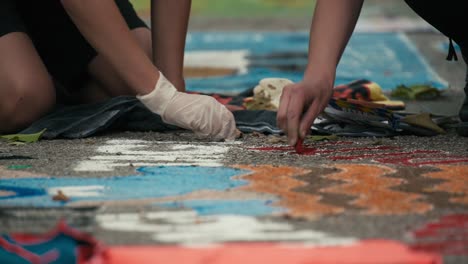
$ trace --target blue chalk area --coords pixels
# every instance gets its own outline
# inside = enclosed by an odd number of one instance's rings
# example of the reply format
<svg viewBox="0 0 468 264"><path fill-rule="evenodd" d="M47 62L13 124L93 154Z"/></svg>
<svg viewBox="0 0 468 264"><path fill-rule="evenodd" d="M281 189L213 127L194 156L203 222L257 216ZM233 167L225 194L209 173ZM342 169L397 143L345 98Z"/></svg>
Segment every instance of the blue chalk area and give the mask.
<svg viewBox="0 0 468 264"><path fill-rule="evenodd" d="M0 201L4 199L8 199L21 197L25 196L32 197L38 196L42 196L48 194L42 189L25 187L11 186L7 186L1 185L1 180L0 183L0 190L8 192L12 193L10 194L12 195L4 196L0 196Z"/></svg>
<svg viewBox="0 0 468 264"><path fill-rule="evenodd" d="M248 50L252 58L248 59L251 65L246 74L238 74L230 76L207 78L192 78L187 80L187 89L192 91L233 94L241 92L253 87L263 78L274 77L290 79L296 83L303 78L303 69L307 63L308 41L308 32L208 32L198 32L190 34L187 43L187 51L240 50ZM447 82L438 76L411 42L401 33L355 33L350 41L337 70L336 85L350 82L357 79L367 79L378 83L385 90L390 90L399 85L429 84L440 89L447 89ZM295 61L287 58L268 57L268 55L286 54L302 54L303 58L296 58ZM277 66L292 65L300 66L301 70L279 70Z"/></svg>
<svg viewBox="0 0 468 264"><path fill-rule="evenodd" d="M236 201L216 200L197 200L195 201L190 201L166 203L161 203L153 204L156 206L173 209L190 208L196 211L198 215L241 215L252 216L269 215L275 213L280 213L285 211L284 209L270 206L271 203L263 200L240 200Z"/></svg>
<svg viewBox="0 0 468 264"><path fill-rule="evenodd" d="M261 55L266 55L275 52L307 52L308 40L308 33L304 32L296 32L292 33L286 32L196 32L189 34L187 41L187 51L196 50L249 50L252 54Z"/></svg>
<svg viewBox="0 0 468 264"><path fill-rule="evenodd" d="M64 234L60 233L53 237L48 240L43 241L39 241L35 243L24 243L18 242L14 239L9 236L5 235L0 237L12 244L17 245L25 250L30 253L34 253L35 255L42 256L46 254L51 252L52 250L59 254L56 259L52 262L46 262L49 263L81 263L77 255L78 250L77 250L79 246L82 246L82 243L76 239ZM20 254L13 254L9 251L2 247L0 247L0 257L1 263L11 263L26 264L31 262L24 259L24 256L20 256Z"/></svg>
<svg viewBox="0 0 468 264"><path fill-rule="evenodd" d="M246 185L248 182L243 180L233 179L233 177L243 175L250 172L245 170L223 167L144 167L139 169L140 174L127 176L105 177L69 177L37 178L6 179L0 180L0 190L5 190L14 193L13 195L0 198L0 206L22 206L45 207L60 207L66 203L53 201L51 195L46 191L51 188L89 186L105 187L102 189L97 189L98 196L84 196L75 197L71 196L70 202L87 201L126 200L153 198L183 195L193 192L203 190L215 190L222 191Z"/></svg>

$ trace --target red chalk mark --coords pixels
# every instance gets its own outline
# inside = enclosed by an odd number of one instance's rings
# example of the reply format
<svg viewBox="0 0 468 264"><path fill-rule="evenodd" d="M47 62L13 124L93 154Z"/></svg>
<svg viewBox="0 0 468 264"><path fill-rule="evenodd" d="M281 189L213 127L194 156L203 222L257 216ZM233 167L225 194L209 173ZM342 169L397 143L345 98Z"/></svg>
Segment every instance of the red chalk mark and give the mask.
<svg viewBox="0 0 468 264"><path fill-rule="evenodd" d="M304 154L303 141L303 139L299 138L298 139L295 146L296 153L302 155L300 154Z"/></svg>
<svg viewBox="0 0 468 264"><path fill-rule="evenodd" d="M377 147L363 147L349 148L330 150L323 150L319 153L325 154L330 153L340 152L341 153L346 152L344 153L355 152L371 151L388 150L394 150L399 149L399 147L387 146L379 146Z"/></svg>
<svg viewBox="0 0 468 264"><path fill-rule="evenodd" d="M333 141L331 142L326 142L309 145L304 145L300 149L297 144L295 148L287 146L270 147L248 148L249 150L253 150L271 152L285 152L288 154L293 154L310 156L321 155L334 161L341 160L356 160L369 159L382 164L388 164L400 166L415 166L413 167L444 165L462 163L468 163L468 157L452 155L443 151L435 150L425 150L403 151L401 147L393 146L362 147L346 148L340 148L344 145L351 145L355 143L347 141ZM386 150L392 150L396 152L382 152ZM349 153L352 155L339 155L344 153ZM335 152L340 156L334 156ZM362 153L364 152L371 152L369 153Z"/></svg>
<svg viewBox="0 0 468 264"><path fill-rule="evenodd" d="M412 232L412 236L415 241L411 246L413 249L431 252L441 253L445 255L459 255L468 256L468 214L458 214L456 215L451 215L443 217L436 222L426 224L425 226Z"/></svg>
<svg viewBox="0 0 468 264"><path fill-rule="evenodd" d="M283 146L279 147L265 147L253 148L249 148L249 150L263 151L268 152L285 152L288 154L310 155L314 155L321 152L316 148L306 147L302 146L302 148L298 151L302 151L301 152L300 154L295 148L288 146Z"/></svg>
<svg viewBox="0 0 468 264"><path fill-rule="evenodd" d="M410 157L412 158L422 154L435 154L440 153L440 151L422 150L415 150L417 151L408 152L404 152L384 153L379 153L365 154L349 156L335 156L330 158L333 160L358 160L366 158L383 157L393 156L409 158Z"/></svg>
<svg viewBox="0 0 468 264"><path fill-rule="evenodd" d="M437 165L442 165L460 163L468 162L468 158L460 156L451 155L443 152L435 153L429 157L420 157L414 156L394 158L383 158L375 159L375 161L386 164L401 165L412 166Z"/></svg>
<svg viewBox="0 0 468 264"><path fill-rule="evenodd" d="M338 152L351 152L372 151L385 150L398 149L398 147L387 146L369 147L346 148L342 149L321 149L314 147L303 146L301 150L302 150L300 155L309 155L324 154L328 154ZM254 150L270 152L286 152L289 154L297 154L295 149L291 147L287 146L282 146L280 147L267 147L253 148L249 148L250 150Z"/></svg>
<svg viewBox="0 0 468 264"><path fill-rule="evenodd" d="M444 165L462 163L468 163L468 157L452 155L443 151L433 150L425 150L403 151L401 147L393 146L362 147L342 148L342 145L350 145L354 142L340 141L335 142L327 142L310 145L305 145L301 148L294 148L287 146L269 147L247 148L251 150L270 152L285 152L288 154L305 155L307 156L322 155L334 161L343 160L355 160L370 159L378 163L405 166L427 166ZM352 155L339 155L344 153L349 153ZM393 149L394 152L387 152ZM363 152L372 152L370 153L361 153ZM386 150L386 152L380 152ZM340 156L334 156L336 154Z"/></svg>
<svg viewBox="0 0 468 264"><path fill-rule="evenodd" d="M198 247L166 246L116 246L108 248L105 255L105 263L119 264L134 263L144 264L149 263L169 263L179 263L194 264L201 263L224 264L235 264L239 263L248 264L261 263L278 264L289 263L287 264L313 263L332 264L330 263L354 264L358 263L363 264L415 263L422 264L442 264L442 257L437 254L414 251L400 242L387 240L369 240L349 245L312 247L299 243L240 243L222 244L214 246Z"/></svg>
<svg viewBox="0 0 468 264"><path fill-rule="evenodd" d="M313 145L318 146L332 146L347 145L351 145L355 143L348 141L326 141L328 142L323 142L315 144Z"/></svg>
<svg viewBox="0 0 468 264"><path fill-rule="evenodd" d="M354 144L353 142L343 141L331 141L329 142L322 142L313 144L314 147L335 146L346 145L350 145ZM294 150L292 147L288 146L279 146L273 147L265 147L249 148L247 148L251 150L270 151L277 151ZM312 147L313 146L309 145L307 146L311 146Z"/></svg>

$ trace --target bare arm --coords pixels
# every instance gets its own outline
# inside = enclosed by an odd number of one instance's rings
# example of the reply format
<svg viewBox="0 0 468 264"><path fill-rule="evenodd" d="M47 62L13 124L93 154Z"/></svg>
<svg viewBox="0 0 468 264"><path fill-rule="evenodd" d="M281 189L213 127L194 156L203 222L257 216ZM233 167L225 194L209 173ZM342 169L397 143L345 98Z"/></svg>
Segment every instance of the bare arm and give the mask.
<svg viewBox="0 0 468 264"><path fill-rule="evenodd" d="M95 49L110 62L118 73L134 90L136 94L148 94L154 89L159 77L159 71L136 41L113 0L61 0L65 9L79 30Z"/></svg>
<svg viewBox="0 0 468 264"><path fill-rule="evenodd" d="M201 135L232 140L238 135L233 114L213 98L208 96L183 93L177 91L173 84L163 76L135 40L113 0L61 0L65 8L83 35L100 54L105 57L131 87L134 87L138 99L151 111L161 116L164 122L178 126L182 128L189 129ZM163 63L170 68L174 67L176 71L182 72L181 66L183 62L183 45L186 37L181 35L186 31L186 20L178 21L174 19L167 21L164 28L162 24L156 26L162 28L162 33L167 32L159 37L170 39L159 43L164 43L157 46L158 52L164 55ZM173 8L178 7L168 1L160 0ZM161 20L170 19L164 12ZM171 27L180 28L173 30L179 34L171 32ZM177 62L171 65L171 59Z"/></svg>
<svg viewBox="0 0 468 264"><path fill-rule="evenodd" d="M176 86L179 91L184 91L185 87L183 75L184 51L191 5L192 0L152 0L151 4L153 44L153 60L157 66L172 83Z"/></svg>
<svg viewBox="0 0 468 264"><path fill-rule="evenodd" d="M319 72L335 72L337 66L344 50L355 27L361 9L363 4L363 0L318 0L314 14L310 33L309 54L309 63L305 75L313 75Z"/></svg>
<svg viewBox="0 0 468 264"><path fill-rule="evenodd" d="M328 103L331 96L336 74L336 68L340 60L344 50L355 27L364 0L318 0L316 6L310 33L309 54L309 62L302 82L285 87L283 92L277 116L277 122L279 127L288 135L289 143L294 146L298 139L306 136L317 116L321 113Z"/></svg>

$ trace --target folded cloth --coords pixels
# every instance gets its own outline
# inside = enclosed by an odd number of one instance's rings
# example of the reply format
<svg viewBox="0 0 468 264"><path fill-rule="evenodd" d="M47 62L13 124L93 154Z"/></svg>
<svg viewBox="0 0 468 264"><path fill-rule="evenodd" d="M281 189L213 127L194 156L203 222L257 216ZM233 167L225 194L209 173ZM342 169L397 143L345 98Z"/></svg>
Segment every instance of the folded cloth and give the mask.
<svg viewBox="0 0 468 264"><path fill-rule="evenodd" d="M347 84L339 85L334 88L333 97L339 99L352 99L371 102L381 105L383 107L394 110L401 110L405 109L405 103L401 101L397 101L391 100L386 96L385 96L381 87L377 83L364 79L359 79Z"/></svg>
<svg viewBox="0 0 468 264"><path fill-rule="evenodd" d="M334 87L333 97L337 99L358 100L364 102L369 102L380 105L380 107L395 110L401 110L405 109L405 103L401 101L394 101L385 96L381 87L377 83L364 79L360 79L352 82ZM267 78L261 80L257 86L253 90L253 94L245 98L243 105L247 110L264 110L277 111L279 108L280 97L285 86L294 83L290 80L281 78Z"/></svg>
<svg viewBox="0 0 468 264"><path fill-rule="evenodd" d="M159 115L154 114L150 111L134 97L116 97L104 102L86 105L68 106L64 106L58 107L55 111L34 123L29 127L21 132L21 134L32 134L46 129L43 138L47 139L64 138L68 138L72 139L89 137L101 132L113 129L121 130L142 131L156 131L161 132L177 130L177 127L165 124Z"/></svg>
<svg viewBox="0 0 468 264"><path fill-rule="evenodd" d="M39 132L46 129L42 136L45 139L67 138L72 139L83 138L95 135L101 132L109 131L113 130L118 131L142 131L165 132L180 130L180 128L170 125L164 123L159 115L155 114L150 111L134 97L117 97L101 103L87 105L69 106L59 107L55 111L34 123L29 127L21 132L21 134L31 134ZM240 132L249 133L253 131L265 133L279 134L281 132L276 126L276 112L266 111L252 111L243 110L233 112ZM236 97L230 98L226 96L217 95L213 97L225 103L242 104L242 100Z"/></svg>
<svg viewBox="0 0 468 264"><path fill-rule="evenodd" d="M279 108L280 100L284 87L294 83L290 80L281 78L266 78L261 80L259 84L253 89L253 97L246 98L244 101L244 105L246 109L251 110L266 110L277 111Z"/></svg>
<svg viewBox="0 0 468 264"><path fill-rule="evenodd" d="M110 131L168 132L180 130L178 127L166 124L162 120L160 116L151 112L136 97L116 97L104 102L95 104L57 107L55 111L34 123L28 128L19 133L24 134L34 134L46 130L41 136L45 139L67 138L71 139L84 138ZM324 113L328 121L327 126L317 126L311 130L325 134L336 134L363 136L375 135L388 136L404 132L419 135L435 135L439 133L427 128L401 122L399 118L390 110L372 102L349 99L343 100L332 99ZM266 110L239 110L233 112L237 128L244 133L260 132L258 133L281 135L282 131L276 126L276 111ZM215 94L209 94L223 104L241 109L245 99L253 95L253 89L249 89L237 96L230 96ZM337 124L354 124L355 126L347 126L343 131L339 126L331 126L329 122ZM368 134L365 129L370 130ZM355 125L360 125L365 127L360 127Z"/></svg>
<svg viewBox="0 0 468 264"><path fill-rule="evenodd" d="M243 111L237 111L233 112L236 121L237 127L240 131L244 133L248 133L257 132L267 134L275 134L277 135L282 134L282 130L278 128L276 124L276 111L260 110L245 110Z"/></svg>

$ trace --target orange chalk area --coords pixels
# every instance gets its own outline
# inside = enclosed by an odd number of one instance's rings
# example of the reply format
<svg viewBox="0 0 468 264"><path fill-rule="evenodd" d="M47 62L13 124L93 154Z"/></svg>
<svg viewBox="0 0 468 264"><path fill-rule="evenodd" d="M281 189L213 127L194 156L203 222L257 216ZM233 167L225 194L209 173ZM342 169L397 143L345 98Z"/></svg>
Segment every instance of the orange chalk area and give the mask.
<svg viewBox="0 0 468 264"><path fill-rule="evenodd" d="M344 208L338 207L331 205L321 203L321 195L312 193L294 191L309 184L296 178L311 172L311 171L301 168L281 166L282 167L276 167L269 165L247 166L249 165L237 165L236 168L253 171L253 173L243 176L242 179L247 181L251 184L238 188L242 190L258 193L263 193L278 196L281 200L273 205L288 209L288 214L293 217L300 217L313 219L322 215L335 214L343 212Z"/></svg>
<svg viewBox="0 0 468 264"><path fill-rule="evenodd" d="M337 193L356 197L350 204L363 208L366 214L375 215L401 214L416 213L424 213L432 210L432 205L424 202L424 196L417 194L400 191L392 189L406 182L403 179L386 177L396 171L386 166L362 164L338 164L333 167L341 169L340 171L326 176L326 178L345 182L342 184L337 184L331 187L320 189L324 193Z"/></svg>
<svg viewBox="0 0 468 264"><path fill-rule="evenodd" d="M394 241L378 240L368 240L350 246L322 247L309 247L299 244L272 244L268 243L262 244L242 243L236 244L216 245L212 247L200 247L190 248L174 246L130 246L110 247L106 253L107 259L104 263L119 264L137 263L142 264L164 264L168 263L199 264L205 263L216 264L257 264L261 263L278 264L315 263L326 264L330 263L351 264L421 264L442 264L442 257L438 255L412 250L403 244Z"/></svg>
<svg viewBox="0 0 468 264"><path fill-rule="evenodd" d="M440 171L428 173L422 176L430 178L444 180L444 182L431 188L427 188L426 191L433 192L445 192L458 196L450 198L450 202L453 203L465 205L468 205L468 165L461 165L459 166L440 166L436 167L441 170Z"/></svg>

